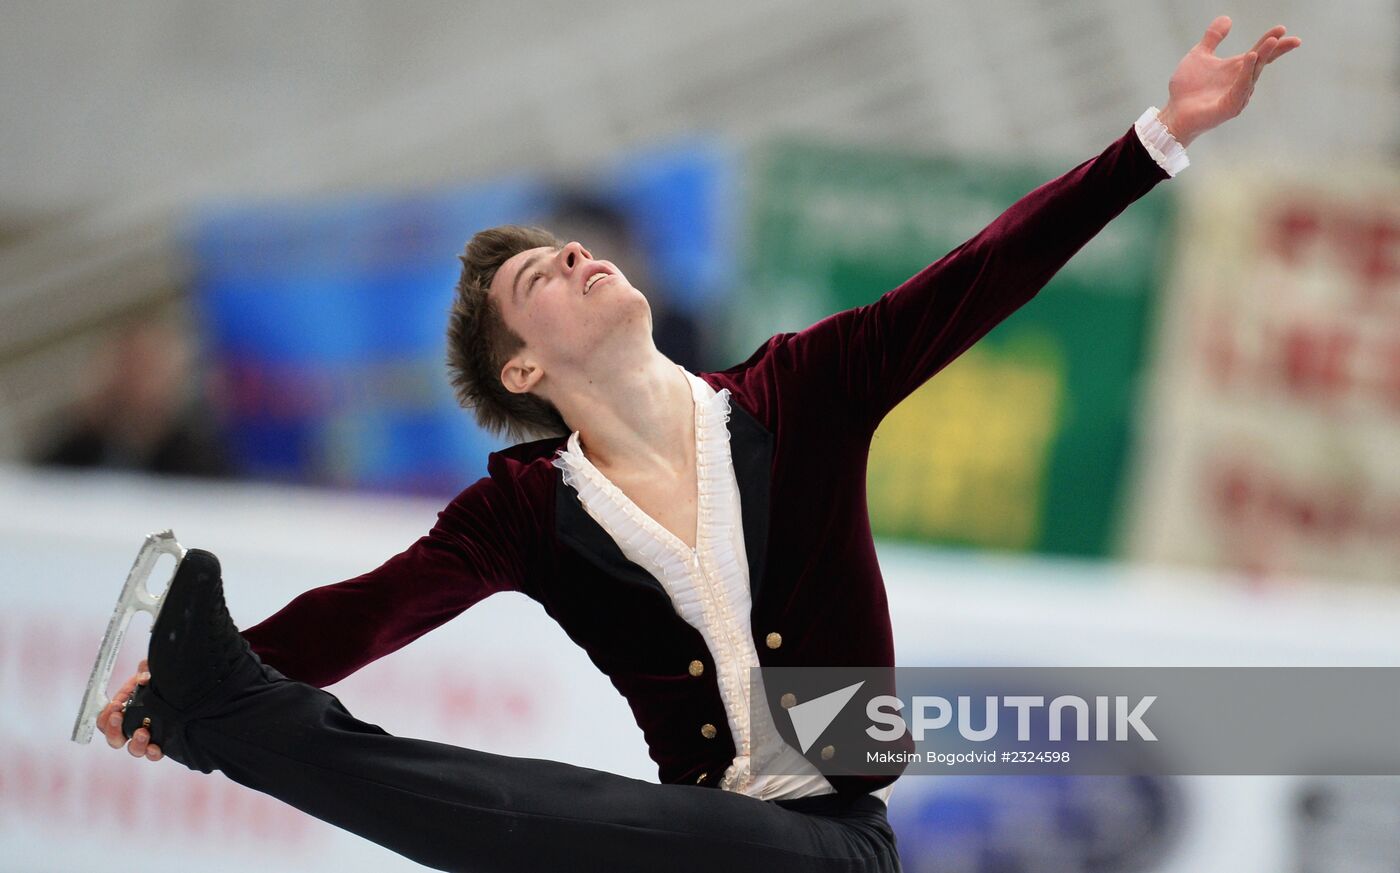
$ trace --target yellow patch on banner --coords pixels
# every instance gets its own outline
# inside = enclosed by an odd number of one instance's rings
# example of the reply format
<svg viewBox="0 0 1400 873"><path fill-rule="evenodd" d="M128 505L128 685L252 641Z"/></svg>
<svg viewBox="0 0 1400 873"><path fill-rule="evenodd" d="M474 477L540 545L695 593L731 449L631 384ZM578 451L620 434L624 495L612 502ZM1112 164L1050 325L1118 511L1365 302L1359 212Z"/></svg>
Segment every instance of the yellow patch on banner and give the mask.
<svg viewBox="0 0 1400 873"><path fill-rule="evenodd" d="M868 502L875 535L929 538L991 548L1027 549L1039 540L1051 447L1060 429L1066 391L1067 365L1055 338L1046 334L1022 335L1001 346L977 345L911 395L883 420L872 442L868 473Z"/></svg>

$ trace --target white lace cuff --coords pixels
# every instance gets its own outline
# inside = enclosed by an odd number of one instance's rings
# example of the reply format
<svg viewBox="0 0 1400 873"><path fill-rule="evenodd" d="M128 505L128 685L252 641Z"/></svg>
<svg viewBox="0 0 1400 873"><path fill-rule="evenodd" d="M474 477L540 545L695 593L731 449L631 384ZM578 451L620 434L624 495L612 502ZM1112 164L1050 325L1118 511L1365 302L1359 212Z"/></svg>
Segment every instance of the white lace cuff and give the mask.
<svg viewBox="0 0 1400 873"><path fill-rule="evenodd" d="M1168 174L1173 177L1190 164L1185 149L1158 118L1158 108L1152 105L1137 119L1134 125L1137 135L1147 151Z"/></svg>

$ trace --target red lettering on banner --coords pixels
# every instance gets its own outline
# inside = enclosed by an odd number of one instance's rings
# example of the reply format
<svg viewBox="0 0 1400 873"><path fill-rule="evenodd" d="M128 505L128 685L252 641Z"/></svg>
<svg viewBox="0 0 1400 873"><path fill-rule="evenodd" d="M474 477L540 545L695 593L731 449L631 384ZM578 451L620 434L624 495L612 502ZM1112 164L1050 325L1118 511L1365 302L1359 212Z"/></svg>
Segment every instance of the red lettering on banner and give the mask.
<svg viewBox="0 0 1400 873"><path fill-rule="evenodd" d="M102 635L91 628L102 627L97 617L76 619L70 614L31 612L0 617L0 665L0 692L16 693L9 686L11 682L21 683L28 706L57 703L75 707L89 678ZM140 659L144 657L150 622L147 616L140 615L133 619L117 659L116 666L108 691L113 691L133 673ZM35 676L45 676L45 682L28 681Z"/></svg>
<svg viewBox="0 0 1400 873"><path fill-rule="evenodd" d="M1295 318L1276 316L1253 323L1234 322L1224 310L1215 310L1197 324L1204 376L1220 390L1248 394L1270 394L1322 407L1330 414L1339 404L1393 414L1400 413L1400 319L1392 332L1384 325L1364 330L1360 321L1321 321L1299 315Z"/></svg>
<svg viewBox="0 0 1400 873"><path fill-rule="evenodd" d="M506 712L512 721L517 723L534 718L536 714L535 712L534 699L529 695L520 691L511 691L504 696L503 705Z"/></svg>
<svg viewBox="0 0 1400 873"><path fill-rule="evenodd" d="M126 837L153 823L175 836L193 836L218 833L231 840L257 839L260 843L288 847L302 843L317 827L313 819L299 811L219 776L178 772L143 772L136 768L178 768L174 762L154 764L135 760L122 760L119 765L132 768L130 776L121 777L111 762L87 761L74 770L72 756L7 741L8 755L0 761L0 806L6 821L29 820L39 829L47 822L80 818L92 829L108 829ZM102 749L93 753L127 758L127 752Z"/></svg>
<svg viewBox="0 0 1400 873"><path fill-rule="evenodd" d="M1295 202L1284 205L1273 215L1271 224L1266 227L1265 241L1268 248L1281 261L1295 265L1301 262L1304 246L1316 242L1320 236L1322 221L1313 205Z"/></svg>
<svg viewBox="0 0 1400 873"><path fill-rule="evenodd" d="M1396 292L1400 287L1400 217L1378 213L1371 222L1358 229L1358 235L1361 246L1359 261L1363 290L1366 294L1365 302L1369 305L1381 302L1396 303ZM1388 291L1391 299L1386 302L1375 298Z"/></svg>
<svg viewBox="0 0 1400 873"><path fill-rule="evenodd" d="M192 781L185 802L182 806L187 822L187 827L197 833L204 833L208 831L210 822L211 796L212 792L209 780L205 779L197 779Z"/></svg>
<svg viewBox="0 0 1400 873"><path fill-rule="evenodd" d="M20 638L21 644L17 659L20 667L21 675L32 676L48 675L51 669L53 656L64 649L61 645L54 645L58 640L57 626L52 616L33 617L24 627Z"/></svg>
<svg viewBox="0 0 1400 873"><path fill-rule="evenodd" d="M1276 340L1281 354L1285 382L1292 393L1317 397L1330 400L1342 396L1350 387L1350 362L1356 346L1356 337L1345 327L1329 327L1294 323L1283 328Z"/></svg>
<svg viewBox="0 0 1400 873"><path fill-rule="evenodd" d="M474 677L461 675L454 671L441 673L432 691L432 697L436 702L436 717L446 726L460 728L464 721L475 722L483 727L506 728L524 723L535 716L531 695L499 680L485 685Z"/></svg>
<svg viewBox="0 0 1400 873"><path fill-rule="evenodd" d="M47 768L44 779L40 783L42 800L51 809L58 811L65 811L73 794L71 790L71 780L68 772L62 767Z"/></svg>
<svg viewBox="0 0 1400 873"><path fill-rule="evenodd" d="M1335 545L1344 540L1361 537L1400 550L1400 495L1379 495L1363 493L1356 487L1341 483L1309 483L1293 481L1284 473L1272 470L1254 461L1240 459L1217 464L1207 478L1207 494L1218 515L1229 529L1248 528L1254 535L1271 530L1287 536Z"/></svg>
<svg viewBox="0 0 1400 873"><path fill-rule="evenodd" d="M475 688L454 682L443 682L437 694L439 717L445 722L455 722L461 720L471 720L478 716L478 702Z"/></svg>
<svg viewBox="0 0 1400 873"><path fill-rule="evenodd" d="M1354 283L1355 303L1368 309L1400 303L1400 217L1389 204L1306 203L1294 201L1284 204L1265 220L1264 247L1273 256L1287 265L1296 267L1325 258L1335 267L1349 275Z"/></svg>
<svg viewBox="0 0 1400 873"><path fill-rule="evenodd" d="M59 707L67 718L71 709L75 713L101 638L102 617L92 614L81 617L45 611L0 614L0 694L23 695L28 706ZM535 716L531 693L516 693L514 681L463 674L460 662L441 657L417 658L411 656L399 661L380 660L363 673L346 679L346 689L373 697L374 703L419 708L440 726L458 730L466 719L486 728L513 727L507 718ZM150 617L140 614L132 620L107 691L114 693L134 672L149 640ZM30 681L33 676L44 676L45 682Z"/></svg>

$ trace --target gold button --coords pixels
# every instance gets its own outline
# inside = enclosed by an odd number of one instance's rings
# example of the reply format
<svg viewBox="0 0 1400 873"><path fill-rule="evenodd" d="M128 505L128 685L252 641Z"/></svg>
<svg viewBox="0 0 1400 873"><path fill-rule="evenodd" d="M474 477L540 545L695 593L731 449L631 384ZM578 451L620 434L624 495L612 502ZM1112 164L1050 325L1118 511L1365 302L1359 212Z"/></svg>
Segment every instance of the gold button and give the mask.
<svg viewBox="0 0 1400 873"><path fill-rule="evenodd" d="M824 760L830 760L834 757L835 749L833 745L827 745L821 749L821 758Z"/></svg>
<svg viewBox="0 0 1400 873"><path fill-rule="evenodd" d="M707 772L702 772L696 780L697 784L703 782L707 778L708 774Z"/></svg>
<svg viewBox="0 0 1400 873"><path fill-rule="evenodd" d="M789 692L782 695L780 699L780 703L783 708L786 709L790 708L796 704L796 698L794 694Z"/></svg>
<svg viewBox="0 0 1400 873"><path fill-rule="evenodd" d="M717 734L717 729L713 724L707 723L701 726L701 733L704 738L709 739L713 739Z"/></svg>
<svg viewBox="0 0 1400 873"><path fill-rule="evenodd" d="M700 677L704 671L704 665L702 661L698 660L692 660L689 665L688 669L689 673L692 677Z"/></svg>
<svg viewBox="0 0 1400 873"><path fill-rule="evenodd" d="M770 632L766 638L766 646L771 649L776 649L780 647L782 643L782 636L776 632Z"/></svg>

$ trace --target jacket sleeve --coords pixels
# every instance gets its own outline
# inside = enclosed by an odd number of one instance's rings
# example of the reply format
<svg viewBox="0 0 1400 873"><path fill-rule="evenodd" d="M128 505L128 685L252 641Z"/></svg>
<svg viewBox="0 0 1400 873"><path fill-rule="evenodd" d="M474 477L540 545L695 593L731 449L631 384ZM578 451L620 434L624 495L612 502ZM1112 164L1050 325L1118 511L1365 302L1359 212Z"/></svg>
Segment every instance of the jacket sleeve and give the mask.
<svg viewBox="0 0 1400 873"><path fill-rule="evenodd" d="M373 571L345 581L304 592L268 619L242 632L262 661L293 679L322 687L336 682L369 663L404 646L495 592L522 589L528 545L522 541L529 529L518 515L517 502L497 480L486 476L470 486L439 513L437 522L427 534Z"/></svg>
<svg viewBox="0 0 1400 873"><path fill-rule="evenodd" d="M768 363L780 380L784 371L821 391L820 403L833 406L871 433L891 409L1032 297L1081 248L1125 208L1170 175L1148 152L1133 127L1099 154L1023 196L983 230L872 303L833 314L802 331L781 335L770 341Z"/></svg>

